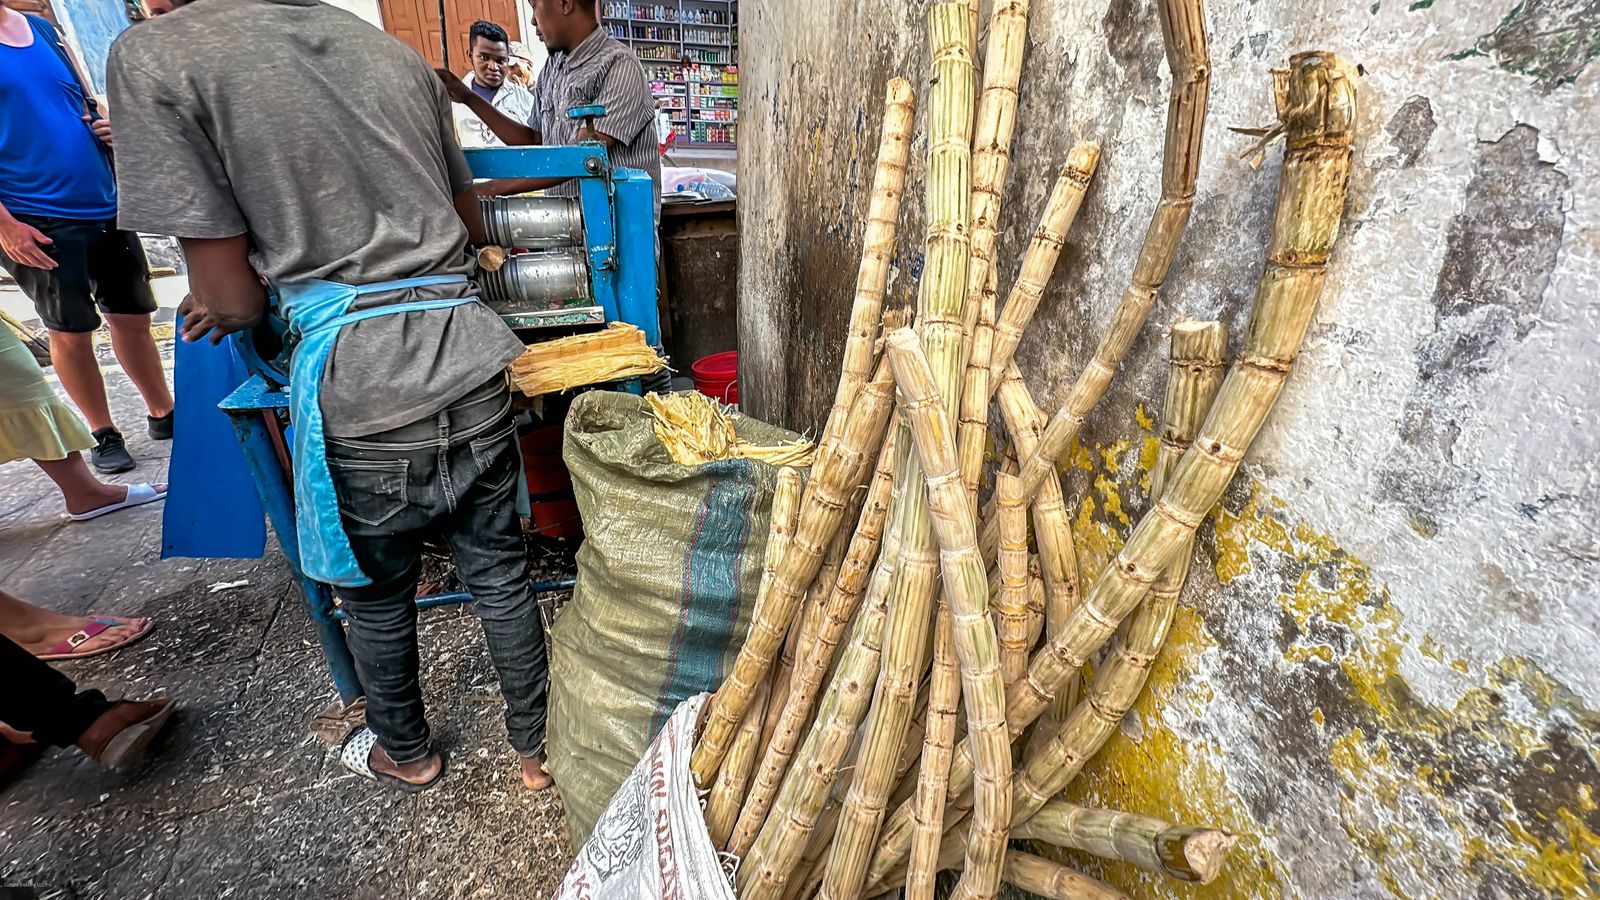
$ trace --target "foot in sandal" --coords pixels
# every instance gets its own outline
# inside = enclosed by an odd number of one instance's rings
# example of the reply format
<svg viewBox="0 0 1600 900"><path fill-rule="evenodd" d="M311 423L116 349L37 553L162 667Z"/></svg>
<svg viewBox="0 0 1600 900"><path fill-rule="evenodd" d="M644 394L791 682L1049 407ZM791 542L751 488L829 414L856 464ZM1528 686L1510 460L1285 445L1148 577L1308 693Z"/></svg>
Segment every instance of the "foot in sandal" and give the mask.
<svg viewBox="0 0 1600 900"><path fill-rule="evenodd" d="M340 762L349 770L368 779L385 783L407 793L418 793L435 785L441 780L446 770L446 761L442 753L432 752L421 760L397 764L377 742L376 735L364 726L353 731L345 741L340 753Z"/></svg>
<svg viewBox="0 0 1600 900"><path fill-rule="evenodd" d="M126 618L111 616L74 616L64 615L23 600L0 589L0 633L34 656L47 660L76 659L100 654L124 647L144 637L153 626L152 620L145 618Z"/></svg>
<svg viewBox="0 0 1600 900"><path fill-rule="evenodd" d="M523 783L530 791L539 792L547 790L553 785L553 780L546 770L545 766L547 759L544 753L539 753L532 756L522 757L520 761L520 770Z"/></svg>
<svg viewBox="0 0 1600 900"><path fill-rule="evenodd" d="M98 717L78 739L77 745L87 756L111 768L122 768L137 762L168 724L178 709L178 704L169 697L143 701L118 701Z"/></svg>
<svg viewBox="0 0 1600 900"><path fill-rule="evenodd" d="M84 659L121 649L143 638L150 630L153 623L148 617L126 618L110 616L93 616L89 617L60 617L67 621L42 633L37 640L19 641L29 652L43 660L52 661Z"/></svg>
<svg viewBox="0 0 1600 900"><path fill-rule="evenodd" d="M69 504L68 511L70 520L75 522L91 520L107 514L163 500L167 495L168 488L166 484L135 483L130 485L106 485L116 492L104 502L87 508L75 509Z"/></svg>

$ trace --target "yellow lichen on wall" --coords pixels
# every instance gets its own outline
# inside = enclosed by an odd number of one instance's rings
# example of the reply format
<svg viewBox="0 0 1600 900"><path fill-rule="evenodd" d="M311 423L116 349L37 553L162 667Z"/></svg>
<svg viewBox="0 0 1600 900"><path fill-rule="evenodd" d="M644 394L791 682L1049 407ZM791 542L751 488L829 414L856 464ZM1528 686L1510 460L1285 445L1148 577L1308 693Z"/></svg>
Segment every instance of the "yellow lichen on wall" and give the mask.
<svg viewBox="0 0 1600 900"><path fill-rule="evenodd" d="M1199 898L1278 897L1283 893L1279 875L1283 868L1262 839L1261 830L1229 785L1221 762L1225 748L1186 742L1163 724L1161 711L1174 701L1203 706L1213 700L1209 685L1193 679L1188 664L1212 644L1198 613L1188 608L1177 609L1165 650L1153 666L1147 687L1129 713L1140 723L1137 743L1117 735L1065 794L1077 802L1143 812L1228 829L1242 838L1223 877L1208 886L1183 886L1183 895ZM1131 521L1123 511L1124 496L1117 481L1089 463L1098 456L1112 473L1127 463L1131 443L1124 441L1091 453L1075 443L1069 458L1075 468L1092 471L1091 492L1081 500L1072 523L1082 582L1090 585L1122 546ZM1136 897L1172 897L1173 882L1163 876L1124 863L1102 860L1076 852L1046 852L1107 880ZM1153 437L1142 442L1133 464L1141 493L1148 490L1148 473L1159 445Z"/></svg>
<svg viewBox="0 0 1600 900"><path fill-rule="evenodd" d="M1600 718L1527 659L1504 660L1479 672L1482 682L1445 709L1420 699L1402 671L1402 659L1456 678L1472 670L1461 653L1434 636L1412 634L1381 581L1331 537L1297 521L1286 503L1252 484L1243 503L1213 513L1212 567L1221 590L1204 605L1274 603L1293 624L1274 645L1265 634L1221 634L1222 643L1249 641L1266 662L1322 687L1290 698L1305 708L1275 706L1273 715L1312 722L1303 766L1290 759L1286 778L1325 779L1329 799L1327 839L1346 841L1373 888L1400 897L1417 897L1445 883L1515 885L1518 891L1565 898L1595 896L1600 889L1600 856L1594 787L1585 781L1600 763L1594 737ZM1301 894L1283 861L1293 859L1293 846L1278 844L1272 823L1256 821L1240 794L1267 771L1192 726L1215 718L1222 702L1232 711L1285 700L1238 693L1251 687L1218 681L1215 659L1227 651L1197 609L1192 586L1148 683L1124 726L1066 793L1075 800L1237 831L1244 839L1221 879L1207 887L1181 886L1153 873L1068 852L1061 856L1138 897L1281 897ZM1083 581L1088 586L1121 547L1133 512L1145 508L1143 475L1154 460L1150 438L1135 453L1126 441L1095 451L1074 447L1074 469L1098 457L1073 523Z"/></svg>
<svg viewBox="0 0 1600 900"><path fill-rule="evenodd" d="M1419 699L1398 668L1408 648L1459 673L1462 665L1437 638L1413 636L1371 571L1325 536L1302 524L1291 527L1266 508L1258 485L1241 511L1216 515L1217 578L1225 587L1251 571L1250 554L1279 553L1293 558L1300 575L1281 585L1276 600L1301 629L1301 637L1285 651L1285 660L1301 664L1314 657L1338 664L1364 725L1333 737L1328 760L1342 781L1340 816L1346 834L1362 849L1382 882L1397 896L1411 896L1414 885L1434 882L1438 844L1461 846L1461 865L1502 867L1554 897L1587 897L1600 888L1600 857L1595 836L1579 813L1558 804L1553 812L1560 825L1543 822L1544 838L1533 834L1520 822L1523 815L1492 783L1471 793L1471 805L1457 797L1462 779L1451 769L1467 753L1492 761L1504 772L1524 767L1551 747L1545 732L1549 711L1559 707L1591 722L1594 716L1527 660L1504 660L1484 672L1485 685L1466 691L1452 707L1442 710ZM1419 832L1402 810L1428 808L1456 837L1419 847ZM1307 645L1305 635L1329 631L1351 636L1343 652L1325 644ZM1498 806L1498 823L1486 825L1475 806L1490 799Z"/></svg>
<svg viewBox="0 0 1600 900"><path fill-rule="evenodd" d="M1129 714L1139 721L1137 742L1118 734L1067 790L1066 797L1087 805L1142 812L1192 824L1202 824L1231 830L1242 838L1222 876L1210 885L1179 885L1167 877L1131 865L1072 852L1048 853L1103 879L1135 897L1158 898L1180 896L1214 900L1249 897L1270 898L1284 896L1283 866L1266 842L1264 834L1230 784L1224 766L1227 749L1215 744L1186 741L1163 723L1162 710L1174 702L1205 704L1213 699L1205 682L1194 680L1187 663L1212 645L1199 616L1191 609L1179 609L1169 634L1167 649L1153 667L1147 687Z"/></svg>

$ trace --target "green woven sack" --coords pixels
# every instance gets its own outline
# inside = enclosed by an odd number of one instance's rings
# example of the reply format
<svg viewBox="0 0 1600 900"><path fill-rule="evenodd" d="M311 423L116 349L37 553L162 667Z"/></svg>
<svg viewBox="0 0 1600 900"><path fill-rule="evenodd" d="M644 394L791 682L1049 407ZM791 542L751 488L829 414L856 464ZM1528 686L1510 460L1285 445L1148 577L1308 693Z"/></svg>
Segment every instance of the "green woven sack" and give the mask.
<svg viewBox="0 0 1600 900"><path fill-rule="evenodd" d="M566 418L563 457L570 471L585 533L573 598L556 619L551 632L549 767L561 791L574 846L581 846L614 793L677 706L690 696L716 688L745 638L758 588L778 467L741 458L686 467L673 461L655 436L648 404L634 395L596 391L578 397ZM759 445L796 440L793 433L741 416L734 420L739 437Z"/></svg>

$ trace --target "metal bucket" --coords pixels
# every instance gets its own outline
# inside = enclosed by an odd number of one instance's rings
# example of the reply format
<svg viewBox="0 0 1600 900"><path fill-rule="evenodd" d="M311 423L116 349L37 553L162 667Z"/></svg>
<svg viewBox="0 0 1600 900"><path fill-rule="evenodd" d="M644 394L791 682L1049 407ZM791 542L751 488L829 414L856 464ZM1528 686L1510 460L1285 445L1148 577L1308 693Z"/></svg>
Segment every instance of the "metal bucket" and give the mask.
<svg viewBox="0 0 1600 900"><path fill-rule="evenodd" d="M547 249L582 245L584 240L581 207L578 199L552 196L511 196L480 198L480 208L490 243L506 248L527 249Z"/></svg>
<svg viewBox="0 0 1600 900"><path fill-rule="evenodd" d="M500 269L492 273L479 272L477 279L490 306L503 315L588 303L592 297L585 255L582 251L550 251L509 255Z"/></svg>

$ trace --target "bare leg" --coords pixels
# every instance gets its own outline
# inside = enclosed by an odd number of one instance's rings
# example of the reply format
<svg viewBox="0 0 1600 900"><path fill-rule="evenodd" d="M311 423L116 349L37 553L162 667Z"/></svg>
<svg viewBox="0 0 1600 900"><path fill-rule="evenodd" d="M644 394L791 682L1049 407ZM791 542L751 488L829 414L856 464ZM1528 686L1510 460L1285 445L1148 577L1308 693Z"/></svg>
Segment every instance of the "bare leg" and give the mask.
<svg viewBox="0 0 1600 900"><path fill-rule="evenodd" d="M98 480L86 464L81 453L74 452L61 460L33 460L57 486L61 490L68 513L79 514L126 499L127 488L121 485L104 483Z"/></svg>
<svg viewBox="0 0 1600 900"><path fill-rule="evenodd" d="M113 351L128 376L134 383L144 400L150 416L160 418L173 411L173 399L165 376L159 351L151 334L151 316L147 314L106 314L111 336Z"/></svg>
<svg viewBox="0 0 1600 900"><path fill-rule="evenodd" d="M20 645L31 654L44 653L64 642L72 635L93 623L93 618L62 615L26 602L0 589L0 634ZM137 633L149 629L148 619L132 619L125 625L115 625L79 645L80 650L89 651L127 640L129 633Z"/></svg>
<svg viewBox="0 0 1600 900"><path fill-rule="evenodd" d="M428 756L415 762L402 764L394 763L387 753L380 745L374 744L368 758L368 766L376 773L391 775L411 784L426 784L439 776L443 767L443 758L436 752L430 752Z"/></svg>
<svg viewBox="0 0 1600 900"><path fill-rule="evenodd" d="M52 364L65 389L87 421L92 432L113 426L104 382L94 350L92 333L71 333L51 330L49 334Z"/></svg>
<svg viewBox="0 0 1600 900"><path fill-rule="evenodd" d="M520 773L525 787L534 792L540 792L550 787L553 783L553 779L545 769L546 759L545 754L541 753L531 757L522 757L520 764Z"/></svg>

